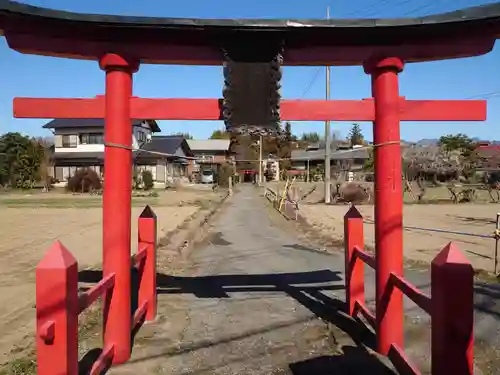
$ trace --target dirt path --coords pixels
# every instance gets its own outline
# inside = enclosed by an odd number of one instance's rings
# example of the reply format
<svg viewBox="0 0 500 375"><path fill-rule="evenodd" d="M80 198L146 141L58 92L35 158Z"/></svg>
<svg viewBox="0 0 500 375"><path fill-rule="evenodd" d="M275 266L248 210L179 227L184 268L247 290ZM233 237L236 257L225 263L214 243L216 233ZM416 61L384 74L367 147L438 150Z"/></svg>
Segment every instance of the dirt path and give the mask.
<svg viewBox="0 0 500 375"><path fill-rule="evenodd" d="M271 223L263 198L258 197L254 187L246 187L226 203L225 210L216 217L206 242L193 251L183 266L183 270L174 275L162 274L158 277L160 318L158 322L144 326L138 336L131 361L126 365L113 368L111 374L153 373L158 374L291 374L313 374L318 368L336 370L349 365L351 369L366 369L366 363L371 364L370 373L383 375L389 371L365 351L352 345L351 341L327 326L328 321L339 314L334 308L335 297L342 296L343 280L341 274L343 267L340 258L311 249L300 243L296 237Z"/></svg>

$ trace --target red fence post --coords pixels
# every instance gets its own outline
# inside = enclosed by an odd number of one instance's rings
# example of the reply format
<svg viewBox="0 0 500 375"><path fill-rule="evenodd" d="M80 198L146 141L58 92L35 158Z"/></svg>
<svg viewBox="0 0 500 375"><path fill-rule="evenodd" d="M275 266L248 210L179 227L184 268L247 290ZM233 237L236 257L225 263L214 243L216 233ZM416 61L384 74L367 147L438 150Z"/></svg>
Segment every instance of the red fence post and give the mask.
<svg viewBox="0 0 500 375"><path fill-rule="evenodd" d="M145 262L142 273L139 288L139 301L138 305L141 306L143 302L147 302L146 320L150 321L156 319L157 309L156 274L157 223L157 218L152 209L147 205L139 217L138 224L138 251L144 247L147 247Z"/></svg>
<svg viewBox="0 0 500 375"><path fill-rule="evenodd" d="M106 73L105 118L105 144L103 212L103 277L115 273L115 284L113 290L106 293L104 312L104 347L114 346L113 364L120 364L125 362L130 358L131 350L131 251L131 207L132 173L132 123L130 115L130 101L132 94L132 74L138 70L138 63L128 61L123 57L113 54L107 54L100 61L100 66Z"/></svg>
<svg viewBox="0 0 500 375"><path fill-rule="evenodd" d="M78 266L77 262L70 252L57 240L52 246L36 268L36 308L37 330L36 338L38 375L52 375L56 374L73 375L78 375Z"/></svg>
<svg viewBox="0 0 500 375"><path fill-rule="evenodd" d="M353 316L357 300L362 304L365 304L364 287L364 264L361 260L354 256L354 249L356 246L362 249L364 248L363 217L353 204L344 217L344 239L345 251L346 303L349 315Z"/></svg>
<svg viewBox="0 0 500 375"><path fill-rule="evenodd" d="M372 75L372 91L375 107L375 120L373 124L374 152L375 186L375 232L376 254L376 308L377 330L377 351L383 355L387 355L393 342L402 348L404 343L403 320L403 294L397 289L391 287L390 278L392 273L403 277L403 196L401 179L402 173L400 137L400 122L398 73L403 70L403 62L398 58L383 58L368 62L364 66L365 72Z"/></svg>
<svg viewBox="0 0 500 375"><path fill-rule="evenodd" d="M432 312L432 353L431 366L433 375L453 374L458 375L473 375L473 356L474 292L474 271L471 264L454 244L449 243L435 258L432 262L431 270Z"/></svg>

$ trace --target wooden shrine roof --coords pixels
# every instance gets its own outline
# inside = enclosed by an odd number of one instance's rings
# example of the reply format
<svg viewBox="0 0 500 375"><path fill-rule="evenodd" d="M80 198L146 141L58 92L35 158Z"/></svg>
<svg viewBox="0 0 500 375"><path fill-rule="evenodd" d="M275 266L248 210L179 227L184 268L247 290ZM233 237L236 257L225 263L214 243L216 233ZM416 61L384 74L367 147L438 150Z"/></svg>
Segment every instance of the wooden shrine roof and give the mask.
<svg viewBox="0 0 500 375"><path fill-rule="evenodd" d="M369 19L216 19L170 18L83 14L36 7L7 0L0 0L0 35L4 35L10 47L24 53L95 60L107 52L125 53L146 63L209 65L221 65L225 51L236 61L267 61L283 49L284 65L358 65L370 58L384 56L397 56L409 62L425 61L481 55L490 52L500 31L500 3L479 6L446 13L415 18Z"/></svg>

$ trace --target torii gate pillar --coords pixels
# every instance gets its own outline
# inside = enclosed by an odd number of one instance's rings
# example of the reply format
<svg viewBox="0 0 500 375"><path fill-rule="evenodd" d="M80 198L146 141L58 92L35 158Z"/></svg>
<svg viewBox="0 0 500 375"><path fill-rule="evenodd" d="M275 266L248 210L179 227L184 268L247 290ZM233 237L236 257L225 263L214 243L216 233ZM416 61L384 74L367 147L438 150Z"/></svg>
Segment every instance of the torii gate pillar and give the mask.
<svg viewBox="0 0 500 375"><path fill-rule="evenodd" d="M132 160L132 123L130 115L130 100L132 96L132 75L139 69L139 62L129 61L122 57L114 54L106 54L99 62L101 69L106 72L105 119L105 132L104 184L103 205L103 277L115 273L115 282L113 290L106 295L104 317L109 317L104 323L104 347L114 345L113 364L125 363L130 358L131 346L131 298L130 294L131 274L131 200Z"/></svg>
<svg viewBox="0 0 500 375"><path fill-rule="evenodd" d="M390 274L394 273L399 276L403 276L403 210L402 171L400 136L400 104L398 74L403 70L404 64L399 58L385 58L364 63L365 72L372 76L372 95L374 99L375 119L373 123L374 160L375 178L375 232L376 254L376 278L377 352L387 355L392 342L403 347L404 334L403 329L403 294L398 288L391 288L390 281Z"/></svg>

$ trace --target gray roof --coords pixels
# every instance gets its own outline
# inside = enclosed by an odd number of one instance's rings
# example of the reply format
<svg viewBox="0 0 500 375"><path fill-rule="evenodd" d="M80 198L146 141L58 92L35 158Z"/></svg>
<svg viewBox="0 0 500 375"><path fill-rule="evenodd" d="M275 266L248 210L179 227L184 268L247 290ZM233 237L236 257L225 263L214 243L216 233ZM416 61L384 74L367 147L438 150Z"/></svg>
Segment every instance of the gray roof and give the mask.
<svg viewBox="0 0 500 375"><path fill-rule="evenodd" d="M159 159L163 158L176 159L182 159L182 156L175 156L176 151L181 148L187 156L192 156L192 153L184 137L178 136L156 136L152 138L151 142L147 143L142 146L142 150L134 151L133 153L137 160L146 159ZM95 159L104 160L104 152L56 152L54 154L54 159ZM152 151L165 154L170 154L173 156L164 156L143 151Z"/></svg>
<svg viewBox="0 0 500 375"><path fill-rule="evenodd" d="M53 153L53 158L57 160L64 159L89 159L104 160L104 152L94 151L96 152L57 152L57 151Z"/></svg>
<svg viewBox="0 0 500 375"><path fill-rule="evenodd" d="M332 151L331 156L331 160L361 159L369 159L369 154L367 148L357 148L359 149L342 150ZM310 160L324 160L325 156L325 152L324 148L319 150L313 150L309 151L303 150L292 150L291 155L291 161Z"/></svg>
<svg viewBox="0 0 500 375"><path fill-rule="evenodd" d="M43 126L43 128L50 129L72 128L85 127L104 127L105 119L93 119L89 118L81 119L72 118L70 119L55 119L50 121ZM155 120L132 120L132 126L140 126L144 121L147 122L150 127L152 132L160 132L161 130Z"/></svg>
<svg viewBox="0 0 500 375"><path fill-rule="evenodd" d="M189 139L187 141L191 150L196 151L228 151L230 146L230 139L219 139L197 140Z"/></svg>
<svg viewBox="0 0 500 375"><path fill-rule="evenodd" d="M330 146L332 150L336 150L337 148L342 147L350 146L350 143L344 140L332 139L331 144L331 146ZM307 148L311 150L318 149L325 149L326 144L325 140L319 140L321 141L309 144Z"/></svg>
<svg viewBox="0 0 500 375"><path fill-rule="evenodd" d="M147 143L142 146L142 149L146 151L150 151L167 154L175 154L180 147L188 157L193 155L188 143L184 137L175 135L171 135L169 136L156 136L152 137L151 142ZM145 152L138 151L138 158L162 158L158 155Z"/></svg>

